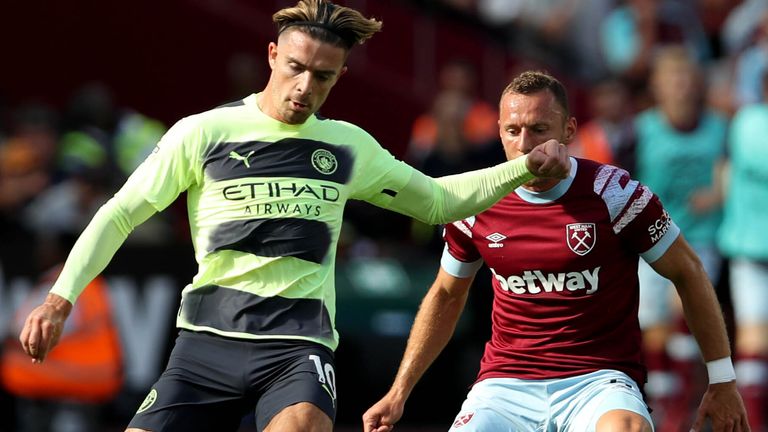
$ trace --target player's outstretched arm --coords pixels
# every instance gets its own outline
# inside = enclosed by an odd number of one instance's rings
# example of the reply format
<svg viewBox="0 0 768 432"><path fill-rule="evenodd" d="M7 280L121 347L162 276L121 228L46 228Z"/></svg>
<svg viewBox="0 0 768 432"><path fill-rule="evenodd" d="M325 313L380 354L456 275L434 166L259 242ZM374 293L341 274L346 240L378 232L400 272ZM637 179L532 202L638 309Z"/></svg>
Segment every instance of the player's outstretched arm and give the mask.
<svg viewBox="0 0 768 432"><path fill-rule="evenodd" d="M461 313L466 302L468 291L474 278L457 278L440 269L435 281L422 302L413 324L402 361L393 384L387 394L364 413L362 419L365 432L390 432L402 416L406 400L420 378L444 348L452 336Z"/></svg>
<svg viewBox="0 0 768 432"><path fill-rule="evenodd" d="M553 139L534 148L528 155L488 168L434 179L416 171L409 182L389 204L385 207L429 224L447 223L475 215L491 206L518 187L536 177L565 178L570 170L570 160L565 146Z"/></svg>
<svg viewBox="0 0 768 432"><path fill-rule="evenodd" d="M58 341L72 306L81 292L107 265L134 227L143 222L156 212L155 208L142 199L128 193L121 191L100 209L80 236L71 251L60 274L45 301L28 315L20 335L20 341L25 352L32 357L32 362L42 362Z"/></svg>
<svg viewBox="0 0 768 432"><path fill-rule="evenodd" d="M708 368L710 383L700 405L692 431L703 431L706 417L710 419L715 432L726 431L745 432L750 430L743 401L737 390L730 358L731 353L723 316L713 288L697 256L681 235L674 242L663 256L651 264L656 271L673 282L681 299L686 321L699 346Z"/></svg>

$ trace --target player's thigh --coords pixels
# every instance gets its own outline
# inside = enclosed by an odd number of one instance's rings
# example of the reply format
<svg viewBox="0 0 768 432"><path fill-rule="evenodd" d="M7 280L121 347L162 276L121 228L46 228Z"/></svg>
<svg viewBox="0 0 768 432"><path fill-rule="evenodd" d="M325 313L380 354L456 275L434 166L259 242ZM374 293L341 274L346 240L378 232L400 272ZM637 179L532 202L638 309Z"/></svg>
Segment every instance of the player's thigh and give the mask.
<svg viewBox="0 0 768 432"><path fill-rule="evenodd" d="M476 383L471 389L462 405L461 409L454 419L450 429L463 432L500 431L500 432L533 431L540 430L547 418L548 410L544 387L517 379L509 378L491 378Z"/></svg>
<svg viewBox="0 0 768 432"><path fill-rule="evenodd" d="M328 348L312 343L298 344L281 350L280 372L260 397L256 409L256 423L259 430L264 430L269 425L271 430L293 430L276 428L274 425L276 420L283 424L287 422L299 422L304 425L295 430L316 430L311 428L333 424L337 410L336 389L336 374L333 355Z"/></svg>
<svg viewBox="0 0 768 432"><path fill-rule="evenodd" d="M246 353L237 342L216 337L211 335L189 332L182 332L177 339L166 369L158 380L153 386L127 427L155 431L233 431L237 429L244 414L248 412L255 402L246 400L242 380L242 371L232 367L233 364L244 363Z"/></svg>
<svg viewBox="0 0 768 432"><path fill-rule="evenodd" d="M570 432L640 431L647 432L652 431L652 422L648 408L636 383L626 375L617 371L602 371L596 374L589 374L598 379L591 379L588 385L584 386L572 397L570 402L574 408L569 414L564 430Z"/></svg>
<svg viewBox="0 0 768 432"><path fill-rule="evenodd" d="M333 429L333 422L329 416L322 410L313 404L306 402L301 402L285 408L275 415L264 430L264 432L280 432L291 431L314 432L331 432Z"/></svg>

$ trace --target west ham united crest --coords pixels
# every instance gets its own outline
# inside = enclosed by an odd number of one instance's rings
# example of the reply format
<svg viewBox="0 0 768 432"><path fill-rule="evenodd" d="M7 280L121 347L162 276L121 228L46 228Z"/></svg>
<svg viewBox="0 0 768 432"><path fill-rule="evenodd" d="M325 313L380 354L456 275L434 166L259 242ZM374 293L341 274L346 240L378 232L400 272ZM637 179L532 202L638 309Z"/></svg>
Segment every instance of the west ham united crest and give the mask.
<svg viewBox="0 0 768 432"><path fill-rule="evenodd" d="M592 250L596 242L596 228L594 223L578 223L576 224L570 224L566 225L566 240L569 247L573 252L580 256L586 255L588 253Z"/></svg>

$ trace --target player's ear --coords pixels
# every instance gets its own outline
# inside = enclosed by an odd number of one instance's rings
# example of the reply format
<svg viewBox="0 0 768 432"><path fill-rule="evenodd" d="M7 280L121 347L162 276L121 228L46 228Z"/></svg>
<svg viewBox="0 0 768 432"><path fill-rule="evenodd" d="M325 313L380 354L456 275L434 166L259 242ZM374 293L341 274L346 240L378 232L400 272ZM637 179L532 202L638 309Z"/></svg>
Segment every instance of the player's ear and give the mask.
<svg viewBox="0 0 768 432"><path fill-rule="evenodd" d="M339 77L343 76L348 70L348 68L345 64L345 66L343 66L339 73Z"/></svg>
<svg viewBox="0 0 768 432"><path fill-rule="evenodd" d="M570 117L566 123L565 127L564 140L564 144L568 144L572 142L575 137L577 128L577 121L575 117Z"/></svg>
<svg viewBox="0 0 768 432"><path fill-rule="evenodd" d="M276 59L278 50L278 46L275 42L270 42L268 46L268 61L271 69L274 69L276 64Z"/></svg>

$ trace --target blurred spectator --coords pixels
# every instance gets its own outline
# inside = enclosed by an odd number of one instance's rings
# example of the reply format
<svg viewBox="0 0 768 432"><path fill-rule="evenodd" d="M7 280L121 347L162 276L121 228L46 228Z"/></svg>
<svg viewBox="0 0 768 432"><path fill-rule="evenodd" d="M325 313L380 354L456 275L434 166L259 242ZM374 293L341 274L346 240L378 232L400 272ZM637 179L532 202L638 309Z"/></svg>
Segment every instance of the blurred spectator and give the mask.
<svg viewBox="0 0 768 432"><path fill-rule="evenodd" d="M487 167L504 160L502 149L499 143L498 114L494 107L476 96L477 77L474 65L464 60L452 60L443 66L439 74L439 90L433 101L431 109L417 118L412 125L412 133L406 156L406 160L430 176L441 176L460 173L469 170ZM409 237L421 247L441 248L439 229L412 219Z"/></svg>
<svg viewBox="0 0 768 432"><path fill-rule="evenodd" d="M652 66L651 89L656 102L655 106L638 114L635 121L635 129L637 136L637 179L655 191L701 260L707 273L715 285L718 281L721 263L716 244L716 234L721 218L721 194L716 173L724 155L727 122L725 118L707 108L704 103L704 83L701 69L684 46L671 46L660 50ZM644 334L644 345L649 372L646 390L658 429L676 431L691 424L692 404L699 400L698 390L692 387L693 382L704 382L692 375L698 372L698 349L689 334L673 334L675 315L671 307L671 283L641 261L639 269L640 283L640 303L639 318Z"/></svg>
<svg viewBox="0 0 768 432"><path fill-rule="evenodd" d="M92 82L84 85L75 91L69 103L65 114L64 131L59 142L56 161L58 171L63 179L45 191L39 191L24 212L24 225L41 236L74 235L82 231L97 209L116 191L117 187L153 150L166 128L162 123L130 109L119 107L115 102L111 91L104 83ZM175 215L171 211L141 226L129 240L133 243L158 243L168 241L173 233L166 217Z"/></svg>
<svg viewBox="0 0 768 432"><path fill-rule="evenodd" d="M763 93L763 74L768 68L768 10L764 10L759 16L759 20L754 31L754 42L736 57L735 84L734 92L737 106L759 102L761 101Z"/></svg>
<svg viewBox="0 0 768 432"><path fill-rule="evenodd" d="M649 72L654 55L659 48L671 44L679 44L685 46L692 58L701 63L709 59L711 54L708 40L695 10L685 2L673 0L625 0L608 15L600 25L602 37L602 47L605 60L610 71L630 79L642 86Z"/></svg>
<svg viewBox="0 0 768 432"><path fill-rule="evenodd" d="M731 11L727 16L721 28L721 38L724 54L729 55L734 55L739 53L749 46L754 42L756 32L760 24L761 18L768 9L768 3L764 0L745 0Z"/></svg>
<svg viewBox="0 0 768 432"><path fill-rule="evenodd" d="M598 83L592 87L589 96L591 115L591 120L580 127L574 141L570 146L569 152L573 155L624 168L634 174L634 146L633 115L631 99L628 88L620 80L610 79Z"/></svg>
<svg viewBox="0 0 768 432"><path fill-rule="evenodd" d="M592 81L599 79L606 71L599 46L600 38L599 27L594 24L603 20L610 10L614 0L478 0L478 12L483 21L495 28L502 29L515 56L527 57L545 65L547 69L552 68L576 78Z"/></svg>
<svg viewBox="0 0 768 432"><path fill-rule="evenodd" d="M111 315L108 289L104 280L99 277L90 284L73 311L57 346L48 356L44 364L33 364L22 350L18 339L25 317L46 295L60 270L59 264L42 276L40 281L18 310L9 334L5 336L0 364L0 381L5 390L16 397L16 412L17 432L99 432L103 431L99 417L100 406L115 397L122 385L122 364L119 336Z"/></svg>
<svg viewBox="0 0 768 432"><path fill-rule="evenodd" d="M745 106L738 111L733 119L728 141L729 165L723 222L719 234L719 244L723 253L730 258L730 288L736 327L736 364L737 382L747 409L752 432L768 432L768 231L765 226L768 207L768 123L768 73L763 72L763 97L760 103Z"/></svg>
<svg viewBox="0 0 768 432"><path fill-rule="evenodd" d="M29 104L19 108L14 112L9 136L4 142L0 142L0 231L7 242L21 234L20 229L22 224L21 215L22 209L54 180L54 163L57 137L56 117L50 109L41 105Z"/></svg>
<svg viewBox="0 0 768 432"><path fill-rule="evenodd" d="M115 161L122 174L126 177L135 170L138 166L152 151L167 129L163 123L131 110L124 110L121 114L116 126L113 141L113 149Z"/></svg>
<svg viewBox="0 0 768 432"><path fill-rule="evenodd" d="M40 192L24 211L24 225L40 237L53 238L63 235L70 236L76 236L82 231L101 205L105 203L113 191L110 185L108 172L104 164L90 165L83 163L79 165L74 165L67 170L68 178Z"/></svg>
<svg viewBox="0 0 768 432"><path fill-rule="evenodd" d="M466 152L483 152L494 144L498 138L497 110L492 105L481 99L476 94L477 81L476 70L472 64L464 60L457 59L449 62L442 67L438 75L439 90L431 109L417 118L412 125L411 138L405 159L420 168L426 158L438 148L439 136L442 132L439 127L440 122L450 118L461 130L461 140L464 144Z"/></svg>

